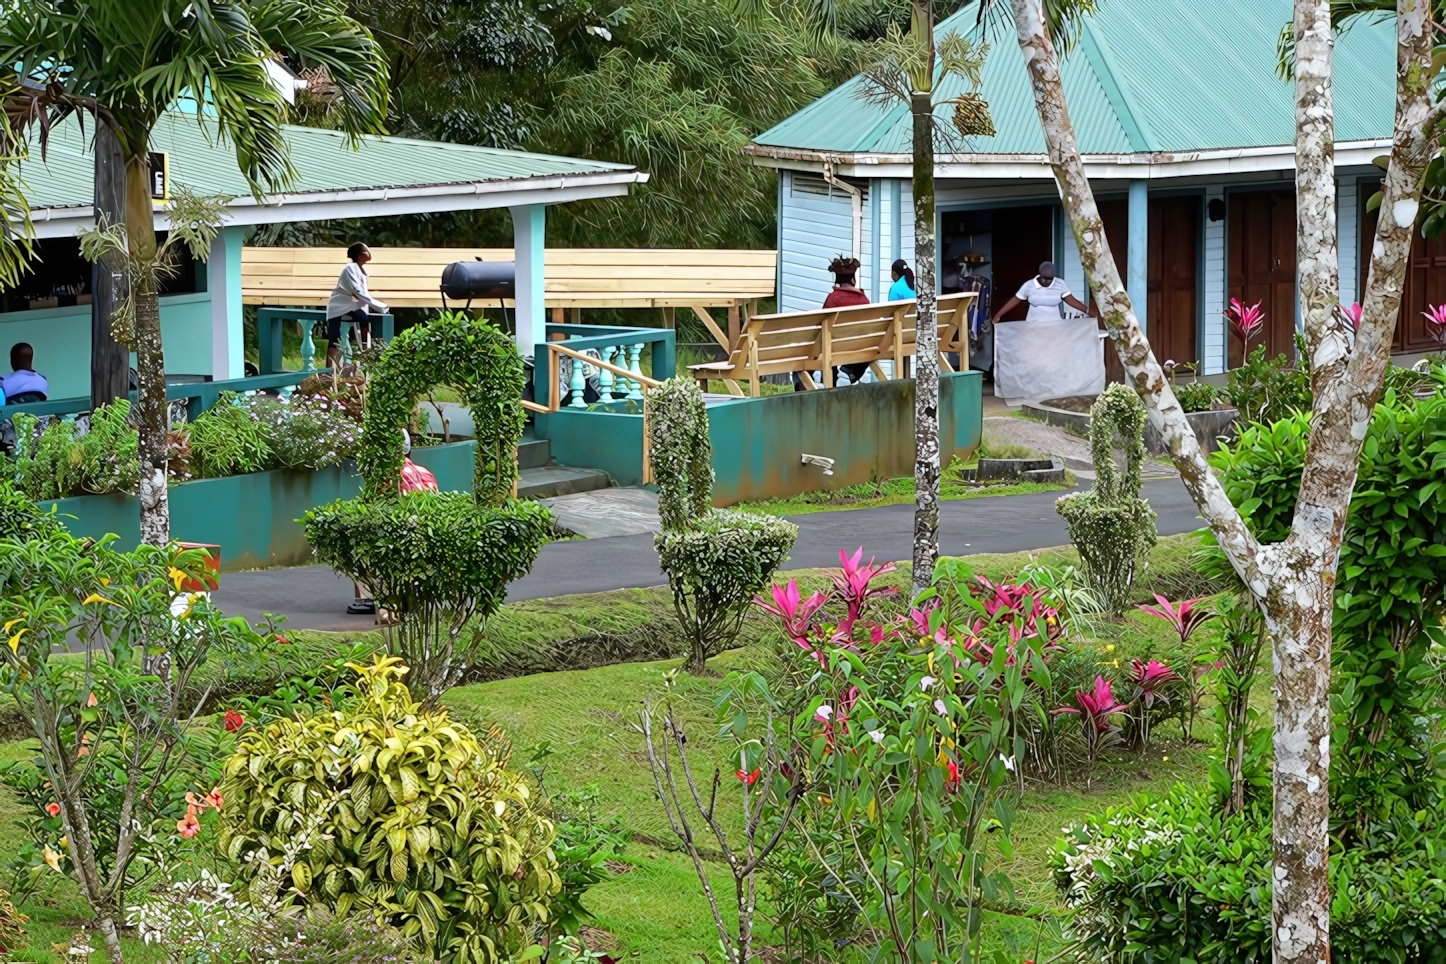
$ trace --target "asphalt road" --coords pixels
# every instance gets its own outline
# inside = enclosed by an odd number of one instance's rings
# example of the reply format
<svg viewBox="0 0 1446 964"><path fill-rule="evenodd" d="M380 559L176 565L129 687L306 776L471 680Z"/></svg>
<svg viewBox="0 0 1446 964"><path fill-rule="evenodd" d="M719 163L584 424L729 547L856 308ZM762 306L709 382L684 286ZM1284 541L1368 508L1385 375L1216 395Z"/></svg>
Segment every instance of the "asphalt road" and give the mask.
<svg viewBox="0 0 1446 964"><path fill-rule="evenodd" d="M287 627L359 632L373 627L373 616L347 616L344 611L353 594L351 582L323 565L224 574L214 599L226 612L256 620L265 612L287 615ZM531 573L509 586L508 599L513 601L665 584L649 533L553 543L543 548ZM1054 510L1055 492L941 502L940 512L940 552L946 555L1010 552L1061 546L1069 541L1063 521ZM863 547L865 555L898 562L912 558L912 504L878 508L814 513L790 518L799 525L799 537L785 568L812 568L838 566L838 549ZM1178 479L1145 482L1141 490L1156 512L1161 536L1192 531L1201 525L1196 508Z"/></svg>

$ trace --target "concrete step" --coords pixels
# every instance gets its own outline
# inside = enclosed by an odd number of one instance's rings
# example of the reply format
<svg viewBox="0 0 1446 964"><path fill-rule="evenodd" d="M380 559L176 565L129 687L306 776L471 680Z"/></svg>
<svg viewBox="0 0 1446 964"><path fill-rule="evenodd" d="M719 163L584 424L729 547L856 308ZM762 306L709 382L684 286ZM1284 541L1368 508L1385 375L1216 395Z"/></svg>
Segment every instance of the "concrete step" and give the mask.
<svg viewBox="0 0 1446 964"><path fill-rule="evenodd" d="M541 499L607 488L613 485L608 475L601 470L566 466L553 463L542 466L524 469L519 478L518 497Z"/></svg>
<svg viewBox="0 0 1446 964"><path fill-rule="evenodd" d="M540 439L524 436L517 446L518 462L520 468L524 470L545 467L551 462L550 441L546 439Z"/></svg>

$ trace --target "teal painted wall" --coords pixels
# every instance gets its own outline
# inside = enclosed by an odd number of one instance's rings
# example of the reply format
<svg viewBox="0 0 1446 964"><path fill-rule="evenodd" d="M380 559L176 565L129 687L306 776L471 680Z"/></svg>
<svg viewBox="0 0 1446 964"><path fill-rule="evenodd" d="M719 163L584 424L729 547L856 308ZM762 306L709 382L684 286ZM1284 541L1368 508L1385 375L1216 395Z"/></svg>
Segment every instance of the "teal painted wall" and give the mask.
<svg viewBox="0 0 1446 964"><path fill-rule="evenodd" d="M338 499L354 497L360 492L361 477L344 466L314 472L274 471L184 483L170 488L171 535L175 540L221 545L223 569L230 571L269 566L308 564L312 554L297 519L310 509ZM139 540L139 501L133 495L82 496L42 503L43 509L55 504L72 534L97 538L112 532L119 536L118 548L132 549ZM441 490L471 492L475 443L469 442L415 449L412 458L435 473Z"/></svg>
<svg viewBox="0 0 1446 964"><path fill-rule="evenodd" d="M719 505L841 487L877 479L912 476L914 458L913 380L900 380L818 391L722 401L708 405L713 452L715 503ZM536 415L536 433L551 442L552 457L559 463L604 470L621 486L642 484L642 417L638 414L580 410ZM979 444L982 431L982 376L975 371L940 376L941 450L945 464L953 454L967 458ZM835 459L834 474L826 477L820 467L802 464L803 452Z"/></svg>
<svg viewBox="0 0 1446 964"><path fill-rule="evenodd" d="M16 342L28 342L34 347L36 369L47 377L50 389L48 398L59 399L90 395L91 305L78 306L15 312L0 312L0 371L9 372L9 349ZM211 374L211 303L209 293L166 296L161 299L162 337L167 372L185 374Z"/></svg>

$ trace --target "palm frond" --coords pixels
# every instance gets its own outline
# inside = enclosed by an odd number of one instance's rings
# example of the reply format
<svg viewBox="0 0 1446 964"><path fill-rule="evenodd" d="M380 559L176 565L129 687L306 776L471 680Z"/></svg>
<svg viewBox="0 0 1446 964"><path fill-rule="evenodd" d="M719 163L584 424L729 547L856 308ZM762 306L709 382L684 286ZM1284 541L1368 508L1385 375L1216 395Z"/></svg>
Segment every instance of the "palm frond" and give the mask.
<svg viewBox="0 0 1446 964"><path fill-rule="evenodd" d="M1078 42L1085 20L1098 12L1101 0L1043 0L1043 11L1050 38L1061 53L1068 52ZM1003 32L1012 36L1014 32L1013 18L1008 3L1003 0L980 0L976 18L976 31L987 40Z"/></svg>
<svg viewBox="0 0 1446 964"><path fill-rule="evenodd" d="M1332 0L1331 5L1332 28L1337 38L1346 34L1354 24L1365 18L1372 22L1394 19L1396 12L1396 0ZM1289 81L1294 77L1295 57L1295 43L1292 22L1288 21L1282 26L1277 42L1277 60L1276 71L1281 80ZM1434 0L1436 18L1440 18L1443 3L1439 0Z"/></svg>

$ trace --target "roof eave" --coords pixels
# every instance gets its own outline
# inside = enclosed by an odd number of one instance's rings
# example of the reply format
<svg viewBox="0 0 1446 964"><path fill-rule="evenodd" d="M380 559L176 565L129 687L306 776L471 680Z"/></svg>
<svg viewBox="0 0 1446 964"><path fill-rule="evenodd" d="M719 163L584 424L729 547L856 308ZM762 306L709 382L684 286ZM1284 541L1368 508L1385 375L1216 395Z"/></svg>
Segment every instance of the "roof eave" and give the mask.
<svg viewBox="0 0 1446 964"><path fill-rule="evenodd" d="M251 196L236 197L227 207L226 226L243 226L281 222L376 217L547 204L626 195L631 185L647 183L649 175L634 168L598 172L412 186L282 193L263 197L259 202ZM31 209L36 238L71 236L94 221L92 205L58 205ZM169 229L168 212L159 208L154 216L157 230Z"/></svg>
<svg viewBox="0 0 1446 964"><path fill-rule="evenodd" d="M1086 175L1093 179L1145 179L1191 177L1286 170L1294 169L1294 145L1188 151L1083 155ZM911 154L857 153L821 151L752 143L743 149L759 166L820 172L827 161L839 175L856 177L909 178L913 172ZM988 154L936 155L935 177L957 179L1048 179L1054 177L1046 154ZM1391 139L1385 138L1336 143L1335 150L1336 168L1365 166L1383 151L1391 148Z"/></svg>

